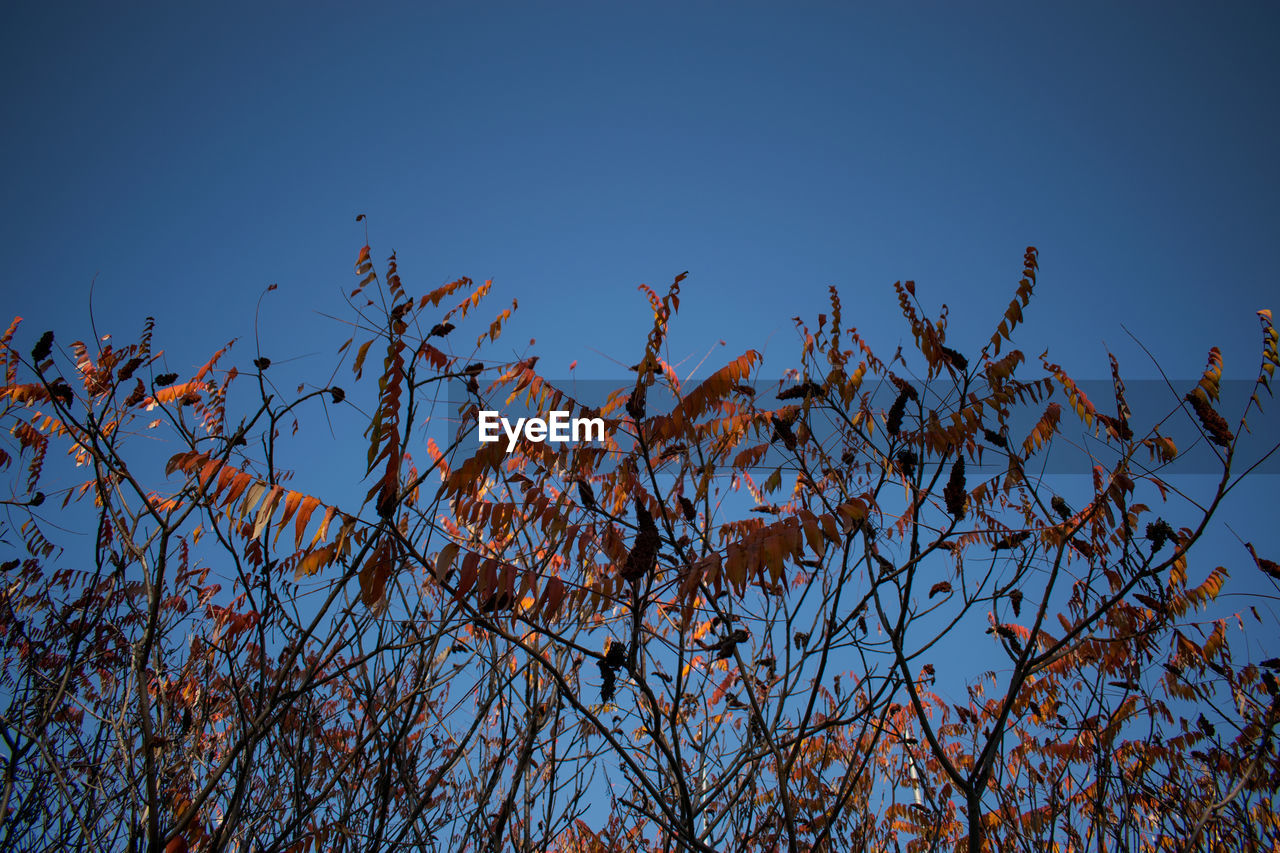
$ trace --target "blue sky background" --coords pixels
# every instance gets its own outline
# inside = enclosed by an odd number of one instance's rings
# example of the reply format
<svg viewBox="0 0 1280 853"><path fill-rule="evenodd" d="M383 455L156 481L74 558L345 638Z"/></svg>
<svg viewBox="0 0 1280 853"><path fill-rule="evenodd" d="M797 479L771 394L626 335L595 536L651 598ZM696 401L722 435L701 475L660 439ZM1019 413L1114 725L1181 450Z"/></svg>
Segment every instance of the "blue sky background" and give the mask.
<svg viewBox="0 0 1280 853"><path fill-rule="evenodd" d="M926 303L952 303L956 342L971 349L983 341L1013 290L1026 244L1040 246L1044 274L1029 329L1080 374L1107 375L1100 342L1127 353L1122 321L1184 376L1198 374L1208 345L1222 345L1232 366L1252 374L1259 335L1253 313L1276 292L1271 251L1280 235L1280 161L1275 156L1280 8L1270 5L1080 4L1069 10L1022 4L692 4L438 3L370 8L288 4L7 6L3 39L5 110L5 303L37 324L83 323L89 283L96 273L99 325L130 328L154 312L172 349L178 328L196 352L250 329L254 303L268 282L282 285L263 316L277 357L330 330L312 311L338 312L367 214L376 258L398 250L407 284L422 290L460 275L495 279L496 297L522 300L509 348L537 335L548 372L577 357L590 376L613 373L590 347L630 364L648 320L636 283L664 287L677 272L690 270L678 338L691 352L724 337L732 354L768 339L771 357L794 358L790 316L823 310L828 283L841 286L857 325L888 346L902 338L890 283L913 277ZM1123 358L1130 375L1154 375L1136 356Z"/></svg>
<svg viewBox="0 0 1280 853"><path fill-rule="evenodd" d="M1033 359L1043 348L1081 378L1106 377L1105 342L1131 378L1157 375L1121 329L1127 326L1179 377L1197 377L1210 344L1223 347L1229 378L1253 378L1261 340L1254 310L1274 305L1280 162L1277 158L1280 9L1276 4L609 3L481 3L357 4L7 4L0 14L3 73L4 313L27 316L27 335L55 327L61 344L88 333L87 293L94 276L97 327L129 342L152 313L174 370L187 370L235 335L237 364L251 361L254 306L268 283L281 287L262 303L263 353L314 382L329 371L344 332L320 313L341 314L367 217L375 259L397 250L406 286L415 294L462 275L496 282L481 324L517 296L521 308L496 353L523 354L533 336L546 374L607 378L638 359L651 318L637 283L661 289L689 269L672 352L698 357L723 338L718 364L751 347L766 348L768 376L794 365L798 349L790 317L825 311L827 285L840 286L848 318L886 353L909 336L897 313L891 282L914 278L926 306L952 305L952 346L971 353L982 346L1014 290L1027 244L1041 248L1041 281L1020 343Z"/></svg>

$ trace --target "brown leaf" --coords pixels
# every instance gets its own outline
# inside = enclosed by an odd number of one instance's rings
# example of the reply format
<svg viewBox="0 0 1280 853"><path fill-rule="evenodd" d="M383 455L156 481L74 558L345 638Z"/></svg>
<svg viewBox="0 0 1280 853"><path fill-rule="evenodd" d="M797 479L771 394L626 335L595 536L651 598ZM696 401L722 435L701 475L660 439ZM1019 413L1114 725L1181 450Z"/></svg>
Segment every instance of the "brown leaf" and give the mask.
<svg viewBox="0 0 1280 853"><path fill-rule="evenodd" d="M1225 420L1199 395L1190 391L1185 397L1196 413L1211 442L1222 447L1228 447L1234 437Z"/></svg>
<svg viewBox="0 0 1280 853"><path fill-rule="evenodd" d="M34 363L38 365L46 359L51 353L54 334L51 330L44 332L31 352L31 356Z"/></svg>
<svg viewBox="0 0 1280 853"><path fill-rule="evenodd" d="M963 456L958 455L954 463L946 486L943 495L947 510L957 519L963 519L966 511L967 501L967 494L965 486L965 464Z"/></svg>
<svg viewBox="0 0 1280 853"><path fill-rule="evenodd" d="M1018 531L1001 538L993 546L993 550L1008 550L1016 547L1030 536L1030 531Z"/></svg>
<svg viewBox="0 0 1280 853"><path fill-rule="evenodd" d="M635 500L636 515L639 529L632 548L621 571L622 578L630 582L635 583L652 572L656 566L657 555L661 543L660 534L650 513L644 505L642 498L637 496Z"/></svg>
<svg viewBox="0 0 1280 853"><path fill-rule="evenodd" d="M696 509L693 503L686 496L680 495L679 501L684 517L688 522L692 522L696 520Z"/></svg>
<svg viewBox="0 0 1280 853"><path fill-rule="evenodd" d="M908 400L908 395L905 389L910 388L908 384L897 396L888 413L886 424L886 430L890 436L897 436L900 432L905 411L905 407Z"/></svg>

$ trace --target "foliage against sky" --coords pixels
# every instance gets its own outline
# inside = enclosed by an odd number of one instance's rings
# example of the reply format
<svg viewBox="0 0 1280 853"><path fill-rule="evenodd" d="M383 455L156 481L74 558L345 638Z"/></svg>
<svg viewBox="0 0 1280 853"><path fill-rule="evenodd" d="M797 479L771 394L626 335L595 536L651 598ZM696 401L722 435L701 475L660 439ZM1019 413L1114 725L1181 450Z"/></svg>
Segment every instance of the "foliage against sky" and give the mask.
<svg viewBox="0 0 1280 853"><path fill-rule="evenodd" d="M1266 249L1277 237L1275 137L1276 11L1262 4L1223 10L1087 7L1058 12L1017 7L881 9L683 6L543 8L439 4L423 9L198 11L140 7L55 14L32 6L4 11L5 111L22 130L0 139L6 170L4 307L65 340L93 340L90 319L123 343L148 314L166 331L163 369L188 377L234 335L233 361L271 357L273 389L322 388L332 379L334 316L344 317L355 213L369 213L380 262L392 247L420 293L465 274L493 281L492 299L519 302L493 359L512 363L536 351L544 375L616 379L635 360L653 317L634 289L691 270L665 356L684 370L708 357L709 368L756 348L770 376L798 368L791 317L829 312L827 284L841 287L847 317L882 354L910 342L890 282L917 279L928 316L944 301L953 307L948 344L971 354L983 346L1008 302L1008 259L1033 242L1050 262L1023 331L1075 377L1109 380L1108 351L1116 354L1127 378L1158 374L1135 340L1152 345L1166 373L1196 381L1210 345L1221 346L1228 375L1247 379L1257 360L1257 338L1240 330L1276 288ZM339 411L332 431L313 419L283 453L301 493L319 494L364 467L329 451L348 422ZM1240 487L1225 502L1233 527L1209 532L1217 563L1248 559L1241 536L1273 556L1279 541L1263 491ZM1248 595L1260 591L1258 574L1241 579ZM319 455L332 469L303 464Z"/></svg>
<svg viewBox="0 0 1280 853"><path fill-rule="evenodd" d="M1228 581L1234 573L1274 588L1280 567L1245 541L1248 556L1215 566L1208 530L1223 523L1224 501L1279 444L1252 457L1240 439L1270 396L1280 337L1263 308L1258 366L1247 400L1224 418L1222 353L1211 347L1201 377L1155 422L1138 419L1113 356L1110 400L1093 399L1058 365L1013 347L1038 281L1038 250L1027 247L1020 281L987 342L969 356L948 344L949 309L926 315L911 280L893 285L914 351L881 358L846 320L837 288L813 326L798 319L801 367L788 383L761 387L754 348L701 378L681 378L666 348L684 273L662 294L641 284L653 321L634 375L597 407L537 373L535 357L505 363L476 357L499 341L513 309L502 309L473 341L465 330L492 287L463 278L413 297L392 254L381 275L366 244L356 258L351 337L337 349L361 393L328 382L281 389L264 354L242 378L224 346L190 377L159 372L152 317L136 343L59 344L48 330L23 357L20 317L5 331L2 403L12 440L0 460L14 475L3 539L26 553L3 562L5 773L0 822L6 845L182 850L222 850L251 839L271 850L492 849L996 849L1012 844L1067 851L1112 844L1143 851L1274 847L1280 688L1270 598ZM341 503L298 489L280 451L317 419L345 433L330 408L368 420L361 440L342 439L340 455L365 457L360 486L341 485ZM544 418L557 409L603 421L603 444L469 442L479 413L522 397ZM1070 503L1043 472L1049 449L1077 433L1094 437L1091 488ZM1169 432L1180 421L1211 449L1221 474L1173 481L1186 457ZM329 454L305 462L340 483ZM440 399L447 382L466 383L464 398ZM1243 601L1234 613L1219 606L1225 588ZM443 448L426 433L444 421ZM77 522L93 546L74 543Z"/></svg>

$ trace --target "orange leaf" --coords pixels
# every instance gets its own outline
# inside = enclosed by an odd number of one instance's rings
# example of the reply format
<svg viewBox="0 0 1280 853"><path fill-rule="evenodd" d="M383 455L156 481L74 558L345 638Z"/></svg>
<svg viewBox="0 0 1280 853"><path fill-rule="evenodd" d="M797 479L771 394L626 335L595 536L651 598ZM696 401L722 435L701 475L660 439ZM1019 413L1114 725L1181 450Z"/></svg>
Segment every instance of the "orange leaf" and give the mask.
<svg viewBox="0 0 1280 853"><path fill-rule="evenodd" d="M362 374L362 368L369 348L373 341L371 340L363 344L358 350L356 358L353 367L353 371L357 379L361 378Z"/></svg>
<svg viewBox="0 0 1280 853"><path fill-rule="evenodd" d="M805 535L812 550L819 558L825 554L825 543L817 517L806 511L801 514L801 518Z"/></svg>
<svg viewBox="0 0 1280 853"><path fill-rule="evenodd" d="M299 562L295 572L295 580L305 576L313 575L332 561L335 549L335 545L327 545L306 554Z"/></svg>
<svg viewBox="0 0 1280 853"><path fill-rule="evenodd" d="M551 622L558 613L564 598L565 590L564 584L558 576L552 576L545 585L538 605L541 616L544 622Z"/></svg>
<svg viewBox="0 0 1280 853"><path fill-rule="evenodd" d="M456 594L459 599L470 591L476 580L479 563L479 557L476 553L468 551L464 557L456 589Z"/></svg>
<svg viewBox="0 0 1280 853"><path fill-rule="evenodd" d="M279 485L270 487L258 510L255 520L252 538L256 539L269 525L276 506L285 490ZM246 502L246 513L252 509L252 503L256 499L252 490Z"/></svg>
<svg viewBox="0 0 1280 853"><path fill-rule="evenodd" d="M429 363L437 369L443 369L447 366L448 358L445 354L433 346L429 344L424 343L419 351L421 355L425 356Z"/></svg>
<svg viewBox="0 0 1280 853"><path fill-rule="evenodd" d="M278 526L276 534L273 540L273 544L278 541L280 534L298 508L304 496L300 493L295 491L289 490L285 495L284 505L282 515L278 522ZM297 533L299 540L301 535Z"/></svg>
<svg viewBox="0 0 1280 853"><path fill-rule="evenodd" d="M250 484L254 482L254 478L246 472L239 472L233 480L230 488L223 502L223 506L230 508L238 500L240 496Z"/></svg>
<svg viewBox="0 0 1280 853"><path fill-rule="evenodd" d="M195 451L188 451L174 455L166 464L165 471L166 476L172 475L177 470L181 470L185 472L189 468L193 461L203 455Z"/></svg>
<svg viewBox="0 0 1280 853"><path fill-rule="evenodd" d="M303 500L298 510L295 525L295 548L300 548L307 524L313 512L320 504L319 500L312 496L306 496Z"/></svg>
<svg viewBox="0 0 1280 853"><path fill-rule="evenodd" d="M460 550L458 544L450 542L446 544L438 554L434 570L435 577L439 580L443 580L449 571Z"/></svg>
<svg viewBox="0 0 1280 853"><path fill-rule="evenodd" d="M312 541L312 545L324 540L327 536L328 528L338 509L333 506L328 506L318 529Z"/></svg>
<svg viewBox="0 0 1280 853"><path fill-rule="evenodd" d="M383 598L386 582L391 572L391 548L384 546L375 549L358 576L362 600L366 606L372 606Z"/></svg>

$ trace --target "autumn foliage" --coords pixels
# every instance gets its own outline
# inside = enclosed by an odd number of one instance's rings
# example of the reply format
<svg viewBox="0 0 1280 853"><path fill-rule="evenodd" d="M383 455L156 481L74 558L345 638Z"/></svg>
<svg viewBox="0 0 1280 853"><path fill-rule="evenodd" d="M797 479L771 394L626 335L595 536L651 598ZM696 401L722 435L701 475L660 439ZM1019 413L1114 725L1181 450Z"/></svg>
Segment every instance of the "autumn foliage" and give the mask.
<svg viewBox="0 0 1280 853"><path fill-rule="evenodd" d="M787 382L761 381L762 355L751 349L705 376L679 376L665 347L685 276L661 293L641 285L653 322L630 379L603 401L578 400L537 371L534 357L513 362L488 355L516 306L481 314L490 286L463 278L421 294L406 288L393 255L378 271L368 245L359 250L341 384L322 374L290 393L275 386L267 352L235 364L230 344L192 372L169 373L150 319L132 344L66 342L13 321L2 339L0 468L10 475L3 520L0 845L3 849L370 851L395 850L1272 850L1280 846L1276 618L1245 596L1225 605L1222 590L1280 583L1277 564L1251 547L1209 554L1202 545L1225 496L1257 460L1237 458L1238 438L1269 395L1278 342L1269 311L1261 311L1261 357L1245 410L1221 412L1222 355L1215 348L1195 386L1172 389L1165 420L1137 423L1113 356L1114 400L1092 401L1062 367L1014 347L1037 283L1038 253L1029 247L1011 302L978 352L948 346L946 307L932 320L909 282L894 285L913 351L878 357L853 325L833 287L828 312L796 325L800 349ZM605 444L475 444L476 412L511 402L605 418ZM338 440L365 479L302 489L281 462L308 431L358 423ZM1055 444L1083 434L1098 447L1085 492L1063 493L1039 463ZM1194 494L1168 483L1184 456L1168 425L1191 424L1217 460L1219 474Z"/></svg>

